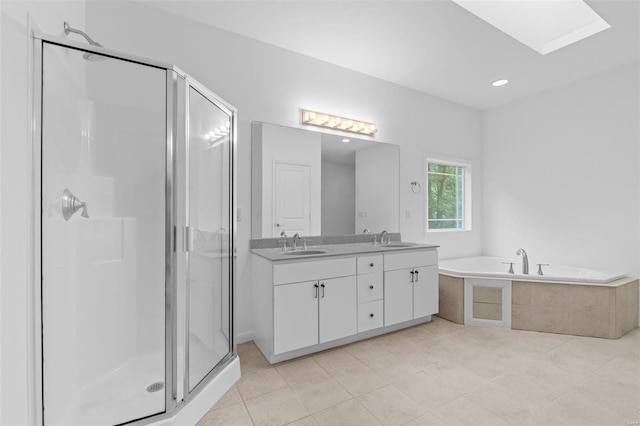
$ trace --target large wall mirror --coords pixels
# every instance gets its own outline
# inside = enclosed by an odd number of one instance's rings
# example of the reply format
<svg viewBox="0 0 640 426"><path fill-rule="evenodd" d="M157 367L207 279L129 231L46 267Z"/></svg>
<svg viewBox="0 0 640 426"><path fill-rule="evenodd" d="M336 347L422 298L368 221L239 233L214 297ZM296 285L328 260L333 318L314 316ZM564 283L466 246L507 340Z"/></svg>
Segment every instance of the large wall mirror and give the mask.
<svg viewBox="0 0 640 426"><path fill-rule="evenodd" d="M383 231L399 232L399 146L352 137L258 122L253 122L252 127L252 238L279 237L283 231L288 235L340 235L362 233L365 228L374 233Z"/></svg>

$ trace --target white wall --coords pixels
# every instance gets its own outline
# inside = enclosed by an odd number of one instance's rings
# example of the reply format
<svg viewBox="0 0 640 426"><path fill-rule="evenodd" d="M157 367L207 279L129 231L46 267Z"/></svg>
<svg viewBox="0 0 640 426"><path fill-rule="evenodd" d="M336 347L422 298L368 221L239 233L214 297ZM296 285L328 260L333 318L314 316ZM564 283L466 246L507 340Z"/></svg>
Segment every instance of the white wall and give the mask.
<svg viewBox="0 0 640 426"><path fill-rule="evenodd" d="M412 195L409 182L422 179L424 152L435 152L451 157L480 158L480 115L478 111L351 71L295 53L177 17L129 2L87 2L87 30L93 38L110 48L174 63L230 102L239 110L238 134L238 205L243 213L243 220L238 225L238 320L236 327L241 340L250 338L251 322L251 268L249 251L251 199L251 120L299 127L299 111L301 107L375 121L380 130L376 139L399 144L401 148L401 231L405 240L441 244L441 256L448 257L477 254L481 251L479 226L471 232L442 234L425 237L423 223L424 197ZM474 222L479 223L481 208L475 210Z"/></svg>
<svg viewBox="0 0 640 426"><path fill-rule="evenodd" d="M27 115L29 98L28 61L27 13L30 13L42 31L55 35L63 35L63 23L66 19L75 26L83 27L85 22L85 1L54 2L2 1L0 5L1 11L1 86L2 96L0 100L1 139L0 152L0 202L1 220L0 224L2 261L0 277L1 330L0 351L2 355L0 366L1 383L0 388L1 425L23 425L28 423L29 416L28 377L27 373L28 351L27 331L29 274L28 255L30 237L28 231L30 204L27 182L31 159L28 150L28 124Z"/></svg>
<svg viewBox="0 0 640 426"><path fill-rule="evenodd" d="M355 196L356 192L355 177L355 164L346 164L322 160L322 186L321 190L322 194L321 206L322 212L322 220L321 233L324 235L337 235L352 234L356 232L355 225Z"/></svg>
<svg viewBox="0 0 640 426"><path fill-rule="evenodd" d="M640 275L640 239L639 126L639 69L636 63L483 113L483 170L484 174L483 207L483 254L516 258L515 251L520 247L525 248L533 260L598 269L610 269L636 276Z"/></svg>

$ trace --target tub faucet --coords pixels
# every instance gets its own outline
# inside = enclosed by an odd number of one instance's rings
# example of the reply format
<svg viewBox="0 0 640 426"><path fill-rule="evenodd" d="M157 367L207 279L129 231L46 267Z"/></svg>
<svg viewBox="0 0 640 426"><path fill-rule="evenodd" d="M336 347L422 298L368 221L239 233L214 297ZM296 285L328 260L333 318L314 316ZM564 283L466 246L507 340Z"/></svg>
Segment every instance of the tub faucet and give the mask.
<svg viewBox="0 0 640 426"><path fill-rule="evenodd" d="M380 234L380 244L382 245L386 244L390 244L390 236L388 232L389 231L383 230ZM385 235L387 238L387 242L384 241Z"/></svg>
<svg viewBox="0 0 640 426"><path fill-rule="evenodd" d="M527 255L526 251L521 248L516 251L516 255L522 255L522 273L525 274L529 274L528 256Z"/></svg>

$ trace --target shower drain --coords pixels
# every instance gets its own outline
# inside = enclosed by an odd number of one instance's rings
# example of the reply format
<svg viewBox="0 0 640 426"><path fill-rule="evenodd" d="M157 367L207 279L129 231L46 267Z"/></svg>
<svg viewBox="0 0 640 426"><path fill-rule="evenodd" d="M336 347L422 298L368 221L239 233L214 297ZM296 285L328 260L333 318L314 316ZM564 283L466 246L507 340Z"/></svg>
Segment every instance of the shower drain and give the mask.
<svg viewBox="0 0 640 426"><path fill-rule="evenodd" d="M146 388L147 392L157 392L162 390L163 388L164 390L164 382L157 382L150 385Z"/></svg>

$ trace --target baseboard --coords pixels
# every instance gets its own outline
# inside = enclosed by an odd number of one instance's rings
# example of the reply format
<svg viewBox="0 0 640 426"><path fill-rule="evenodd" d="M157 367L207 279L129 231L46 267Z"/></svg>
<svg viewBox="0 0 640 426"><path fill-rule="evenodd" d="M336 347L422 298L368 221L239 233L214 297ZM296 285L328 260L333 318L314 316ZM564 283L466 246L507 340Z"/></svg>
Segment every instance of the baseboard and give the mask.
<svg viewBox="0 0 640 426"><path fill-rule="evenodd" d="M253 339L253 332L254 331L250 330L248 331L236 333L236 342L239 344L252 341Z"/></svg>

